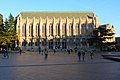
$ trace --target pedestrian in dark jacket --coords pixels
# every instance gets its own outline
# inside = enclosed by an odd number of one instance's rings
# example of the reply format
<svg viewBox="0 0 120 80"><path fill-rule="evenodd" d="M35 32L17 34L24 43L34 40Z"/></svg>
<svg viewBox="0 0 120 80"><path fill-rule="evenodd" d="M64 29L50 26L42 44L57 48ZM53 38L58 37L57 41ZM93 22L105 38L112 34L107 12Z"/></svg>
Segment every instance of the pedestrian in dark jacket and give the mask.
<svg viewBox="0 0 120 80"><path fill-rule="evenodd" d="M81 60L81 53L82 52L78 51L78 58L80 62Z"/></svg>
<svg viewBox="0 0 120 80"><path fill-rule="evenodd" d="M22 51L21 47L20 50L19 49L20 52L20 56L22 52Z"/></svg>
<svg viewBox="0 0 120 80"><path fill-rule="evenodd" d="M48 52L45 48L44 54L45 56L44 60L45 58L45 62L47 60L48 56Z"/></svg>
<svg viewBox="0 0 120 80"><path fill-rule="evenodd" d="M94 53L93 55L93 51L90 52L91 59L93 59Z"/></svg>
<svg viewBox="0 0 120 80"><path fill-rule="evenodd" d="M54 55L56 51L55 50L54 48Z"/></svg>
<svg viewBox="0 0 120 80"><path fill-rule="evenodd" d="M83 50L82 55L82 60L84 61L85 56L85 52Z"/></svg>
<svg viewBox="0 0 120 80"><path fill-rule="evenodd" d="M9 58L9 55L7 50L5 49L2 50L2 51L4 58Z"/></svg>

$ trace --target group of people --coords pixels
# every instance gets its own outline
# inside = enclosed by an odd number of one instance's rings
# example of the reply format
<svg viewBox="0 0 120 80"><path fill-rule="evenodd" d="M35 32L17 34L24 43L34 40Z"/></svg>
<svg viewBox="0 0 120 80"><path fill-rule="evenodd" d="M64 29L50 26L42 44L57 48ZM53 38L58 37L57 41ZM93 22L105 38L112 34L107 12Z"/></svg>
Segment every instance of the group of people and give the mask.
<svg viewBox="0 0 120 80"><path fill-rule="evenodd" d="M86 53L87 52L89 51L86 50L82 51L78 50L80 51L75 51L77 52L78 60L81 61L81 60L84 61ZM7 49L3 48L1 48L1 52L3 53L4 58L9 58L9 55ZM48 56L48 50L46 48L43 52L42 50L42 55L44 52L44 57L45 55L44 59L47 60ZM93 59L94 53L94 51L92 49L90 52L90 58ZM20 49L19 47L20 56L22 52L22 51L21 47ZM70 54L70 50L67 50L68 54ZM39 51L39 55L41 51L41 50L40 48ZM54 49L54 55L56 51Z"/></svg>
<svg viewBox="0 0 120 80"><path fill-rule="evenodd" d="M84 61L85 59L86 52L90 52L88 51L87 50L81 51L79 50L78 52L76 49L75 54L77 51L77 55L80 62L81 60ZM45 50L42 50L42 56L44 53L45 58L43 59L47 60L48 55L48 51L45 47ZM90 58L93 59L94 53L93 49L92 51L91 49L90 54ZM71 51L71 50L67 50L68 54L69 56ZM41 50L39 47L39 53L40 55ZM53 50L54 54L56 53L55 49Z"/></svg>
<svg viewBox="0 0 120 80"><path fill-rule="evenodd" d="M79 61L83 60L84 62L86 52L88 51L86 50L84 51L78 51L78 55L77 53ZM95 51L90 51L90 55L91 59L93 59L94 53L93 52Z"/></svg>
<svg viewBox="0 0 120 80"><path fill-rule="evenodd" d="M83 51L78 51L77 50L78 54L77 53L79 61L82 61L80 60L84 61L85 59L86 52L89 52L87 50ZM42 53L44 52L45 58L45 60L47 60L48 54L48 50L46 48ZM94 51L92 49L90 52L90 58L93 59L94 53ZM70 50L67 50L69 56L70 53ZM54 49L54 55L56 51Z"/></svg>

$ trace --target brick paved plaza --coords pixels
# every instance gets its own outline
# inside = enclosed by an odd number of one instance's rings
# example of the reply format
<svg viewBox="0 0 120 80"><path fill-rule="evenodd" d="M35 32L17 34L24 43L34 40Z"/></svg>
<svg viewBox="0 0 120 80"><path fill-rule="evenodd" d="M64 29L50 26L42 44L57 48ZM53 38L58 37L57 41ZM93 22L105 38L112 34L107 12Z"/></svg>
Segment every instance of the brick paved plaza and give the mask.
<svg viewBox="0 0 120 80"><path fill-rule="evenodd" d="M91 60L89 54L86 54L85 59L85 61L80 61L79 63L77 55L78 54L72 53L69 55L68 56L67 52L58 52L54 54L55 53L49 52L49 54L47 60L44 60L44 55L42 55L37 52L25 52L27 53L22 53L22 55L21 55L18 53L13 53L9 54L9 58L8 59L3 57L3 54L0 54L0 80L119 80L120 78L120 63L118 62L108 60L104 59L101 57L101 53L95 53L94 58L95 59Z"/></svg>

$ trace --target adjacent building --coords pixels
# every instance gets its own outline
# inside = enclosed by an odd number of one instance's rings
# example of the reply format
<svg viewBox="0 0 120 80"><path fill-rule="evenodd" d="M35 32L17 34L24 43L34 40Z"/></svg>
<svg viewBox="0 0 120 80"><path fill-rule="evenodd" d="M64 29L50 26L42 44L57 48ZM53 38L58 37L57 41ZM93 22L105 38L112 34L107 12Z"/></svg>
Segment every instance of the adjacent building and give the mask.
<svg viewBox="0 0 120 80"><path fill-rule="evenodd" d="M103 42L115 42L115 33L114 26L110 24L104 24L106 25L101 25L99 26L105 29L105 30L109 30L108 33L110 35L104 36L107 37L105 41Z"/></svg>
<svg viewBox="0 0 120 80"><path fill-rule="evenodd" d="M100 24L98 17L92 12L22 12L17 16L16 20L16 24L17 40L17 47L21 47L24 50L46 50L44 49L51 50L58 50L62 51L70 49L71 50L83 48L85 49L85 48L89 49L91 47L87 41L87 38L90 38L94 29L99 27L99 22Z"/></svg>
<svg viewBox="0 0 120 80"><path fill-rule="evenodd" d="M115 38L115 33L114 26L110 24L103 24L105 25L100 25L100 27L105 28L103 29L107 30L107 34L103 36L103 37L106 39L102 42L107 44L105 46L104 48L105 50L110 48L111 50L114 46L115 48L115 41L116 43ZM102 34L102 33L101 32L101 34Z"/></svg>

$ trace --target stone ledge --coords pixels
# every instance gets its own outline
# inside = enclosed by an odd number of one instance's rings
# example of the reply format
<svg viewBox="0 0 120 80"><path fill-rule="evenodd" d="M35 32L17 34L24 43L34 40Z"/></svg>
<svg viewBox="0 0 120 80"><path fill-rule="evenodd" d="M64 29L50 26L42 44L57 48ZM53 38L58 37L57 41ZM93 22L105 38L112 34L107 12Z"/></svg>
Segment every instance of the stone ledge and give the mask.
<svg viewBox="0 0 120 80"><path fill-rule="evenodd" d="M115 61L120 62L120 54L103 54L103 56L102 54L103 58Z"/></svg>

